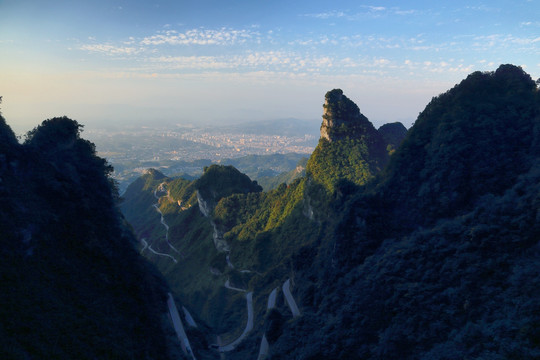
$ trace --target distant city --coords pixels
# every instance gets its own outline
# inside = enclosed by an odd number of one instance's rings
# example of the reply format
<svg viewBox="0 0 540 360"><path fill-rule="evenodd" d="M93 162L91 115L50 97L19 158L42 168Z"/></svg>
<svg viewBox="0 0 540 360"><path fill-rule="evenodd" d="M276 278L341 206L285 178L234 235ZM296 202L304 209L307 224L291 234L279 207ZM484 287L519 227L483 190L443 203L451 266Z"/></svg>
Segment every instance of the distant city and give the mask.
<svg viewBox="0 0 540 360"><path fill-rule="evenodd" d="M108 160L115 168L114 176L119 182L122 191L147 168L153 167L168 175L183 174L197 177L202 171L202 167L208 164L250 155L263 155L295 153L309 156L316 146L319 136L319 129L315 122L310 122L290 119L210 128L204 127L173 125L152 127L143 125L112 128L99 128L85 129L83 136L96 144L97 153Z"/></svg>
<svg viewBox="0 0 540 360"><path fill-rule="evenodd" d="M96 143L99 154L112 162L135 161L151 161L174 160L190 161L204 159L215 161L223 159L255 154L259 155L279 153L303 153L308 154L312 152L318 139L315 135L307 134L300 136L291 136L227 133L213 133L205 129L192 129L188 131L156 130L142 128L138 130L123 131L115 133L105 130L94 130L84 133Z"/></svg>

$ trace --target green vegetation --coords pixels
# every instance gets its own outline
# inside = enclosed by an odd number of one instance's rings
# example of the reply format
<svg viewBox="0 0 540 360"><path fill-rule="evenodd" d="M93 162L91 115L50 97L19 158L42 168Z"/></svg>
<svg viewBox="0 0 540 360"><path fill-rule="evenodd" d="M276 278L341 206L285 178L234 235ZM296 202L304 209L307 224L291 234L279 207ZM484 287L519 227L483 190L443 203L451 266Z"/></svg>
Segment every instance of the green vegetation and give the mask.
<svg viewBox="0 0 540 360"><path fill-rule="evenodd" d="M334 191L338 181L347 180L359 185L363 185L381 171L388 159L386 151L386 144L381 136L365 116L361 114L357 105L345 96L341 89L334 89L325 95L326 102L324 106L323 123L321 127L321 139L307 163L306 170L309 177L322 184L330 191Z"/></svg>
<svg viewBox="0 0 540 360"><path fill-rule="evenodd" d="M231 194L241 193L258 192L262 191L262 189L255 181L251 181L248 176L242 173L232 166L226 166L212 165L208 167L205 167L203 175L195 182L195 186L205 200L216 202L222 198Z"/></svg>
<svg viewBox="0 0 540 360"><path fill-rule="evenodd" d="M321 139L320 143L316 148L307 164L306 172L317 181L321 183L329 190L333 190L337 182L341 179L346 179L362 185L374 177L375 174L380 170L374 162L369 163L369 155L367 146L364 141L356 139L346 139L331 143L325 139Z"/></svg>
<svg viewBox="0 0 540 360"><path fill-rule="evenodd" d="M375 149L387 158L380 136L369 122L361 126L368 130L355 133L361 137L337 140L331 143L322 140L310 160L313 169L320 167L320 176L303 177L292 180L301 170L289 176L290 184L282 183L270 191L262 192L260 186L231 166L213 165L205 168L202 176L197 180L191 181L181 178L171 179L152 169L127 189L123 206L125 216L133 224L139 238L145 238L155 249L179 258L164 241L164 227L159 221L159 215L151 205L158 203L169 227L169 238L182 255L178 265L166 256L159 256L146 250L143 254L156 263L182 301L217 333L222 333L222 338L231 339L238 334L239 326L245 319L245 301L240 293L223 288L227 280L236 287L255 291L255 302L259 304L259 315L256 321L262 326L264 321L262 306L271 290L285 281L290 275L292 263L302 262L308 267L310 258L303 258L308 254L314 256L320 240L325 236L327 225L332 229L335 215L331 195L324 185L331 186L337 196L344 196L355 189L354 183L363 184L379 170L377 159L372 158ZM215 245L216 237L227 244L230 251L222 252ZM323 182L329 168L336 171L331 181ZM330 167L320 159L334 159L335 163ZM201 213L197 199L197 191L206 215ZM297 165L300 169L307 164L305 160ZM154 196L154 190L159 198L159 202ZM374 140L364 133L370 133Z"/></svg>
<svg viewBox="0 0 540 360"><path fill-rule="evenodd" d="M381 191L386 199L392 199L396 210L393 215L398 216L407 224L428 224L440 218L454 216L473 207L482 196L487 194L502 195L534 162L534 140L538 130L538 94L535 82L520 68L510 65L502 65L493 73L476 72L447 92L433 99L419 116L412 131L392 158L381 182Z"/></svg>
<svg viewBox="0 0 540 360"><path fill-rule="evenodd" d="M298 164L309 155L305 154L288 153L286 154L254 155L249 155L232 159L224 159L218 162L221 165L231 165L254 180L260 183L261 178L274 178L276 175L294 170Z"/></svg>
<svg viewBox="0 0 540 360"><path fill-rule="evenodd" d="M353 192L340 207L332 234L324 241L312 266L306 269L302 263L295 266L300 283L305 321L286 326L273 347L272 356L277 359L301 356L308 358L391 358L418 359L493 358L535 358L539 356L538 317L540 309L535 299L539 298L538 255L540 190L539 183L540 97L534 82L519 68L505 64L494 72L473 74L450 91L434 99L421 114L402 145L397 149L384 173L362 190ZM308 336L310 341L300 346L296 339Z"/></svg>
<svg viewBox="0 0 540 360"><path fill-rule="evenodd" d="M304 176L305 176L305 168L307 164L308 159L309 158L305 157L298 161L295 168L291 170L280 174L275 176L264 176L257 179L258 183L262 186L265 191L273 190L282 184L291 184L295 180Z"/></svg>

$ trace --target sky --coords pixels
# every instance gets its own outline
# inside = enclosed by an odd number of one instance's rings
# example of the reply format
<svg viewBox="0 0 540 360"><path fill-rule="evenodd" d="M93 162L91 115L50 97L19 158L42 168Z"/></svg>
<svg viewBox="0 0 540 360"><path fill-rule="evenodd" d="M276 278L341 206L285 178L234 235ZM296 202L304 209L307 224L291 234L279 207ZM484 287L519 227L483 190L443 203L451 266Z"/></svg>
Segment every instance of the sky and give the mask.
<svg viewBox="0 0 540 360"><path fill-rule="evenodd" d="M62 0L0 0L0 90L2 114L16 132L28 131L46 118L66 115L88 126L125 122L215 124L288 118L313 120L317 127L320 123L325 92L339 87L377 127L387 122L402 121L408 128L431 99L458 83L473 71L493 71L502 63L518 64L536 80L540 75L540 5L538 0L486 1L357 1L181 0L96 0L92 1Z"/></svg>

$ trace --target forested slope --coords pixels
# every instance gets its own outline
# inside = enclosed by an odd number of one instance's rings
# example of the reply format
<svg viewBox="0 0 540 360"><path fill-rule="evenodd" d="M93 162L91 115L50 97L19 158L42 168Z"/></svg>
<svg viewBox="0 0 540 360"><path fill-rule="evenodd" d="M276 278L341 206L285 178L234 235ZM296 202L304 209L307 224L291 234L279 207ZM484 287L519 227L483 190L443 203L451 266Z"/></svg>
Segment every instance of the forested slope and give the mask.
<svg viewBox="0 0 540 360"><path fill-rule="evenodd" d="M382 174L364 190L352 193L338 209L343 216L335 226L326 246L318 249L318 255L312 266L297 264L304 309L304 320L284 328L273 348L273 358L349 358L454 359L458 358L527 359L540 357L539 307L540 289L540 158L540 97L534 81L518 67L505 64L494 72L472 74L451 90L433 99L420 116ZM298 338L308 338L309 342L298 343Z"/></svg>

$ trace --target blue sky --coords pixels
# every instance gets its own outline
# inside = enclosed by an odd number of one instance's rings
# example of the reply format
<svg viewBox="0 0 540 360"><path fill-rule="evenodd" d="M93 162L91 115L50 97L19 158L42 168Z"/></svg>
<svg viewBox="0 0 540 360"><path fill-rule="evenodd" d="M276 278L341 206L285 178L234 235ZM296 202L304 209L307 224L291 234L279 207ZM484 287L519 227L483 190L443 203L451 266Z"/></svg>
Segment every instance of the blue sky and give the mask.
<svg viewBox="0 0 540 360"><path fill-rule="evenodd" d="M340 87L377 127L386 122L401 121L408 127L431 98L448 89L472 72L494 70L501 62L521 65L534 79L540 77L540 7L537 0L498 1L264 1L260 0L242 1L186 1L128 0L60 1L0 0L0 94L3 98L2 111L9 124L18 131L28 130L46 118L65 114L89 126L99 122L164 121L206 123L283 118L313 119L316 127L320 121L325 91Z"/></svg>

